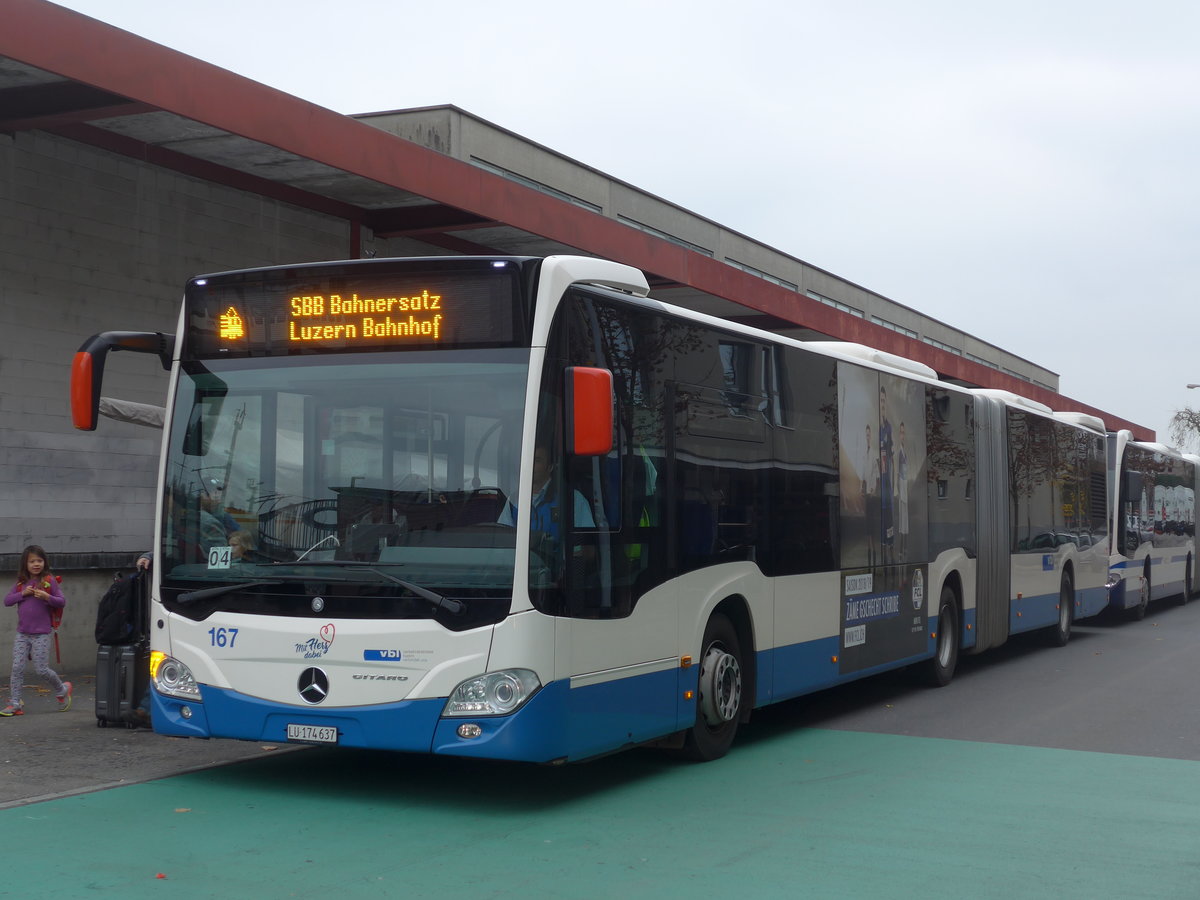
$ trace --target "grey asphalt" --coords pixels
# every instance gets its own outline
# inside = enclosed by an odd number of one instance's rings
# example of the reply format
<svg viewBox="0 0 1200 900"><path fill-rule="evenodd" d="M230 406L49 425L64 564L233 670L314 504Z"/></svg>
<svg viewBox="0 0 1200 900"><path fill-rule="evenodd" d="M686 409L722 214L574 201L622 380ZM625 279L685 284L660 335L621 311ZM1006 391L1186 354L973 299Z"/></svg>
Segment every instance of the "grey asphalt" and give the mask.
<svg viewBox="0 0 1200 900"><path fill-rule="evenodd" d="M763 725L771 719L832 729L1200 761L1200 706L1193 701L1198 672L1196 649L1200 644L1200 597L1185 605L1176 597L1154 602L1142 622L1106 615L1077 622L1066 647L1048 647L1040 634L1018 635L1001 647L977 656L961 657L958 671L950 686L938 689L915 688L905 672L890 673L759 712L753 724Z"/></svg>
<svg viewBox="0 0 1200 900"><path fill-rule="evenodd" d="M28 715L0 721L0 839L13 848L69 846L69 854L11 866L0 881L0 896L29 899L91 896L206 898L444 897L456 888L494 898L691 898L703 893L769 898L822 897L1012 900L1195 898L1200 854L1200 714L1192 700L1200 604L1156 603L1144 622L1088 621L1065 648L1047 648L1033 635L966 661L947 689L921 689L899 672L759 711L726 759L691 766L646 750L620 754L577 766L538 767L333 748L286 748L262 743L184 740L95 725L91 678L83 676L72 712L57 714L48 692L28 691Z"/></svg>
<svg viewBox="0 0 1200 900"><path fill-rule="evenodd" d="M27 672L24 715L0 719L0 809L54 798L141 782L233 762L300 750L304 748L238 741L181 739L157 735L147 729L101 728L96 725L94 673L64 674L76 686L71 710L59 713L48 689Z"/></svg>
<svg viewBox="0 0 1200 900"><path fill-rule="evenodd" d="M737 746L759 735L808 727L1200 761L1200 707L1190 701L1196 670L1194 648L1200 644L1200 600L1183 606L1176 599L1154 603L1144 623L1103 618L1077 623L1071 642L1064 648L1046 648L1036 635L1021 636L979 657L963 657L955 682L943 689L917 689L903 672L889 674L759 711ZM97 728L94 712L94 674L65 674L77 687L71 711L58 713L49 690L27 675L26 715L0 719L0 809L282 754L311 752L311 748L254 742L171 738L143 729Z"/></svg>

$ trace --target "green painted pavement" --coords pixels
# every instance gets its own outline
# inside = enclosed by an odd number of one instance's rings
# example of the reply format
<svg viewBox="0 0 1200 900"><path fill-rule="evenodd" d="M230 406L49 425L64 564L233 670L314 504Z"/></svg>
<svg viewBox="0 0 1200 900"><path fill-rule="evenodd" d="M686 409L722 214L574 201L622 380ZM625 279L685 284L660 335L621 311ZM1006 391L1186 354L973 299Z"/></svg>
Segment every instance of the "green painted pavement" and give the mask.
<svg viewBox="0 0 1200 900"><path fill-rule="evenodd" d="M0 811L0 836L9 855L0 883L0 896L24 897L289 898L429 897L598 898L731 896L753 897L1192 898L1200 896L1200 762L825 730L794 729L748 737L725 760L705 765L684 764L643 751L556 769L321 749L288 754L142 784Z"/></svg>

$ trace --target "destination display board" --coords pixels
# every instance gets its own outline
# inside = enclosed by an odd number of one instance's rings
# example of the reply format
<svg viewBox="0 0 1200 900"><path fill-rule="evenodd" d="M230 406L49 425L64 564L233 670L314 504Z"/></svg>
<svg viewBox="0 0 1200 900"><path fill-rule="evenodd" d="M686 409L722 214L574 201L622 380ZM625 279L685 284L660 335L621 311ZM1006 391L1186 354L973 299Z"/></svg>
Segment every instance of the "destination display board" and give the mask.
<svg viewBox="0 0 1200 900"><path fill-rule="evenodd" d="M512 260L454 259L450 260L381 260L236 272L193 279L186 290L186 355L191 358L212 358L431 349L518 345L524 341L521 265Z"/></svg>

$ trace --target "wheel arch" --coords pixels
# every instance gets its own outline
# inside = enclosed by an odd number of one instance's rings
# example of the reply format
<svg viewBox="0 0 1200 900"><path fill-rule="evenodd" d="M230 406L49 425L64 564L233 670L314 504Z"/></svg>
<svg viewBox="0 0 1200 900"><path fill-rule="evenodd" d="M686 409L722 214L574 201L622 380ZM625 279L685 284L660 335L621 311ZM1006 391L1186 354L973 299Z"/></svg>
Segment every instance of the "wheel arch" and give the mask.
<svg viewBox="0 0 1200 900"><path fill-rule="evenodd" d="M1069 558L1064 561L1060 578L1060 584L1065 583L1065 579L1069 579L1070 591L1070 606L1072 623L1077 618L1080 606L1078 581L1074 559Z"/></svg>
<svg viewBox="0 0 1200 900"><path fill-rule="evenodd" d="M964 584L961 572L957 568L949 571L943 580L942 585L938 592L939 602L940 600L941 589L948 587L953 591L961 623L962 618L964 599Z"/></svg>

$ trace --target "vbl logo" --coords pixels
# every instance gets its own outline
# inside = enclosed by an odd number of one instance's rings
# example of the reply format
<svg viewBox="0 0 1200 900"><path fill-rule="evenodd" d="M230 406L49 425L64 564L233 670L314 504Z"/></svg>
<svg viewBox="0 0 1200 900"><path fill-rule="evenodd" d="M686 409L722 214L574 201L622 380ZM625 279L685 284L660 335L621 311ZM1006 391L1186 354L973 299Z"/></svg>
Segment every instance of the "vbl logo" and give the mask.
<svg viewBox="0 0 1200 900"><path fill-rule="evenodd" d="M398 661L402 659L402 651L397 649L388 649L384 650L364 650L364 660L373 661Z"/></svg>

